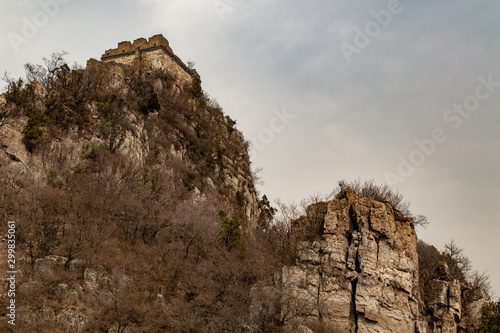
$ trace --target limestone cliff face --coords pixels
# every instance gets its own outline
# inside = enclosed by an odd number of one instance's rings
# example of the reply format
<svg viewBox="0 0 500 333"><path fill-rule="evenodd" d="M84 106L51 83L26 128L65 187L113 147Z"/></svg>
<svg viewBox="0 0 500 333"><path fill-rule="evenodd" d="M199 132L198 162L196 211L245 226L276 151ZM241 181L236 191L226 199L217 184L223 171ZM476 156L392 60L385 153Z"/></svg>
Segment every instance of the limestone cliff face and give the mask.
<svg viewBox="0 0 500 333"><path fill-rule="evenodd" d="M301 309L297 315L307 324L318 320L325 327L342 332L414 332L418 313L418 261L416 249L417 238L411 220L405 218L388 204L357 196L349 189L339 195L335 201L312 205L307 210L307 216L297 221L292 227L292 234L305 234L310 225L320 224L321 233L316 239L301 241L298 245L298 259L296 265L284 267L282 279L284 288L290 292L297 308Z"/></svg>
<svg viewBox="0 0 500 333"><path fill-rule="evenodd" d="M26 123L26 118L20 118L0 129L0 165L3 179L14 183L19 177L29 177L32 181L39 182L45 181L47 170L51 169L58 170L76 168L80 163L85 162L82 158L82 150L92 142L101 142L97 132L89 132L84 139L76 133L72 133L49 143L44 149L35 153L28 152L22 142L23 134L23 129ZM256 226L259 213L256 194L250 169L249 157L242 139L235 131L230 134L223 123L219 128L222 134L216 142L222 152L219 157L219 161L212 176L207 176L202 179L200 184L193 187L194 193L200 194L204 190L198 187L202 187L210 191L223 191L229 200L238 202L246 219L252 228ZM156 127L152 133L148 133L147 127L154 124L152 119L147 123L130 114L131 129L126 130L123 142L118 152L128 156L131 162L141 166L145 159L154 147L152 137L161 131ZM191 157L186 143L181 140L182 135L178 133L169 133L173 143L171 146L158 148L163 156L169 156L192 166L192 170L197 171L196 162ZM227 152L227 147L239 145L240 153L234 155ZM185 126L193 132L195 125L186 122ZM218 119L213 119L215 125ZM142 135L136 137L137 132Z"/></svg>
<svg viewBox="0 0 500 333"><path fill-rule="evenodd" d="M431 283L431 293L421 296L418 281L418 268L417 239L412 220L405 217L388 203L379 202L369 198L361 198L349 189L340 192L335 201L317 203L307 207L307 215L295 221L292 225L291 234L298 239L296 264L283 267L281 278L282 296L282 318L288 316L290 329L296 331L297 324L305 332L313 332L318 328L323 332L439 332L471 332L477 325L481 307L489 299L483 290L468 290L457 281L437 275Z"/></svg>
<svg viewBox="0 0 500 333"><path fill-rule="evenodd" d="M427 291L422 297L424 303L425 326L421 326L421 332L445 332L449 333L462 332L475 332L479 325L481 309L484 305L490 301L490 297L484 290L478 289L472 290L466 285L461 284L458 280L451 279L448 267L445 262L441 262L436 271L435 277L431 281Z"/></svg>

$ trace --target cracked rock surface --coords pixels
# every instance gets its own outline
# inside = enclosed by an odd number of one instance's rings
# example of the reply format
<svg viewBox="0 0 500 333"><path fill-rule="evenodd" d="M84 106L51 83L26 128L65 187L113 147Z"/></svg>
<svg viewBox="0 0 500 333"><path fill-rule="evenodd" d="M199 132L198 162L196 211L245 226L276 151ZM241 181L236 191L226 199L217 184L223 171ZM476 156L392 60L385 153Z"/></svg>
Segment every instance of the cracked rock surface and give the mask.
<svg viewBox="0 0 500 333"><path fill-rule="evenodd" d="M294 266L284 266L282 274L282 284L291 296L297 317L305 323L319 321L324 327L343 332L414 332L419 312L419 308L417 238L411 219L405 218L389 204L376 201L369 198L360 198L347 188L334 201L314 204L307 209L307 216L296 221L292 226L292 233L306 233L307 226L313 223L320 224L322 232L313 241L305 240L298 243L298 259Z"/></svg>
<svg viewBox="0 0 500 333"><path fill-rule="evenodd" d="M281 318L287 318L292 333L295 327L319 328L321 332L432 333L443 333L474 332L478 327L481 307L490 300L487 293L480 289L473 290L470 286L451 279L447 265L443 263L439 266L424 295L419 294L417 239L412 219L405 217L388 203L359 197L351 189L344 189L333 201L315 203L307 208L306 215L292 222L291 234L297 241L297 256L294 264L283 267L281 277L282 298L281 303Z"/></svg>

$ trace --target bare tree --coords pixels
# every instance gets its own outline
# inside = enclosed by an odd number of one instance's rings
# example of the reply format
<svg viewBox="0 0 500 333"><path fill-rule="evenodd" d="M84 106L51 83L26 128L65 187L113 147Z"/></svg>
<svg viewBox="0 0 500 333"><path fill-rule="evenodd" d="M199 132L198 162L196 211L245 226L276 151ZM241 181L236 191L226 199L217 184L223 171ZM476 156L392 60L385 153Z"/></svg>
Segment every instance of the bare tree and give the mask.
<svg viewBox="0 0 500 333"><path fill-rule="evenodd" d="M112 296L112 311L114 314L116 326L116 333L125 333L127 328L131 323L140 323L146 314L152 310L149 308L141 309L139 303L131 295L130 288L126 286L118 286L116 287L111 287L109 290Z"/></svg>
<svg viewBox="0 0 500 333"><path fill-rule="evenodd" d="M451 278L466 282L468 277L472 270L471 262L469 258L465 255L462 248L458 247L453 239L444 245L444 250L442 253L450 271Z"/></svg>
<svg viewBox="0 0 500 333"><path fill-rule="evenodd" d="M489 279L489 275L485 272L481 273L473 269L471 260L464 254L464 250L456 245L455 241L452 240L444 245L444 250L442 254L450 270L450 274L453 279L457 279L464 283L467 283L473 289L482 289L489 294L493 291Z"/></svg>
<svg viewBox="0 0 500 333"><path fill-rule="evenodd" d="M469 277L469 281L472 289L481 289L485 291L493 298L493 291L489 278L490 278L486 271L485 271L481 273L477 271L473 271L470 275Z"/></svg>
<svg viewBox="0 0 500 333"><path fill-rule="evenodd" d="M59 207L60 201L64 199L59 190L49 187L39 187L32 185L25 188L24 202L25 206L24 215L20 222L20 226L23 231L22 239L26 242L22 245L26 246L31 265L34 266L36 259L41 258L53 253L60 242L58 234L61 229L61 217Z"/></svg>
<svg viewBox="0 0 500 333"><path fill-rule="evenodd" d="M64 58L68 53L64 51L60 52L56 52L51 54L50 58L43 58L44 65L27 63L25 66L26 75L29 85L37 81L42 87L48 91L51 90L54 82L58 77L59 71L63 70L67 65Z"/></svg>

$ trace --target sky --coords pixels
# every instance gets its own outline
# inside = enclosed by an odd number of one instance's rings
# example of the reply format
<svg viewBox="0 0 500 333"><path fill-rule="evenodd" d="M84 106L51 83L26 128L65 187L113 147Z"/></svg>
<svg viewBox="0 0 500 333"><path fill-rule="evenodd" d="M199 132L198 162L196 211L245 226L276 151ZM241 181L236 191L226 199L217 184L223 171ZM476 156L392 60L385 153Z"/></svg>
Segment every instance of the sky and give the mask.
<svg viewBox="0 0 500 333"><path fill-rule="evenodd" d="M53 52L68 51L66 60L84 65L89 58L99 59L106 49L115 48L119 42L162 33L183 62L194 61L203 81L203 89L221 105L252 145L251 157L254 170L261 167L264 184L257 189L273 201L298 202L315 193L330 193L340 180L370 179L395 186L410 203L413 213L426 215L431 225L417 229L418 237L440 249L452 238L471 260L475 269L489 273L496 295L500 297L500 267L498 263L500 226L498 214L500 199L500 42L499 2L491 0L390 1L206 0L39 0L0 1L0 72L8 71L14 77L24 76L24 63L40 63Z"/></svg>

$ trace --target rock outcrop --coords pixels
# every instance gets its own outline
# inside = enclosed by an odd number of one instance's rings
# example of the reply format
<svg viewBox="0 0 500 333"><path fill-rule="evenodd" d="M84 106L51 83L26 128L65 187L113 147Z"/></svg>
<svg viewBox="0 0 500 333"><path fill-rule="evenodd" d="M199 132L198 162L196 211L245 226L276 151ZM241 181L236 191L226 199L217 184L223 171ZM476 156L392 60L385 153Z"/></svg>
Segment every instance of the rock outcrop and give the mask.
<svg viewBox="0 0 500 333"><path fill-rule="evenodd" d="M389 204L380 202L367 198L360 198L349 189L339 194L335 201L315 204L307 208L307 216L296 221L292 226L292 235L312 237L298 242L298 257L296 265L283 267L282 281L285 295L290 295L298 319L306 324L318 322L325 327L342 332L414 332L419 312L418 269L418 259L416 249L417 238L411 219L405 218ZM319 231L319 235L311 235L311 231Z"/></svg>
<svg viewBox="0 0 500 333"><path fill-rule="evenodd" d="M411 218L405 217L388 203L359 197L351 189L344 189L334 201L315 203L307 208L307 215L292 223L291 236L296 239L297 257L295 264L283 267L281 278L281 319L287 322L290 331L295 332L300 327L306 327L313 332L385 332L389 333L416 332L424 333L437 332L470 332L477 327L481 308L490 299L483 290L469 290L457 280L451 280L446 264L440 265L430 286L431 291L422 298L418 278L418 268L417 238Z"/></svg>
<svg viewBox="0 0 500 333"><path fill-rule="evenodd" d="M438 332L442 333L471 332L475 332L478 327L481 313L481 308L490 301L490 297L484 290L478 289L471 289L466 285L455 279L451 279L449 269L445 262L441 262L436 270L434 279L432 279L425 294L423 296L426 327L421 329L421 332Z"/></svg>

